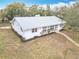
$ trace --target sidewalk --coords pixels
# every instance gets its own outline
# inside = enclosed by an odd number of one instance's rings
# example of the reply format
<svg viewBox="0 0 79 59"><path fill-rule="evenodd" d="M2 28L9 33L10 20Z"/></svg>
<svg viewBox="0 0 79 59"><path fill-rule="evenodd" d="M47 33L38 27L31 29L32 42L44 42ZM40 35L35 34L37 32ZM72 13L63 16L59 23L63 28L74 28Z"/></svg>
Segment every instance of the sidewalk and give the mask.
<svg viewBox="0 0 79 59"><path fill-rule="evenodd" d="M0 27L0 29L11 29L11 27L10 26L6 26L4 27Z"/></svg>

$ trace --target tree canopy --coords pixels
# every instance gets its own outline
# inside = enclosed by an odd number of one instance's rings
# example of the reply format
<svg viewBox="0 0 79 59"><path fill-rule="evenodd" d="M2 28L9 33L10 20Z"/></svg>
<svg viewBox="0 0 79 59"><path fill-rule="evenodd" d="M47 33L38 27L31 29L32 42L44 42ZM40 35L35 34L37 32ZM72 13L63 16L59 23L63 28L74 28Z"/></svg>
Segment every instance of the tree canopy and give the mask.
<svg viewBox="0 0 79 59"><path fill-rule="evenodd" d="M78 30L79 32L79 4L75 4L77 5L74 5L74 7L68 8L64 11L63 15L63 19L67 21L67 22L73 30Z"/></svg>
<svg viewBox="0 0 79 59"><path fill-rule="evenodd" d="M79 29L79 3L74 4L72 8L72 6L69 8L65 6L60 8L60 10L55 12L52 10L50 10L50 5L47 5L47 10L44 10L43 7L39 7L39 5L33 5L30 7L29 7L22 3L14 3L7 5L5 9L0 10L0 19L1 17L3 21L5 18L5 16L8 20L12 20L12 18L18 16L18 17L21 16L23 17L28 16L34 16L38 14L40 14L40 16L50 16L54 15L58 17L63 19L63 20L67 21L67 22L70 27L71 28L75 29Z"/></svg>
<svg viewBox="0 0 79 59"><path fill-rule="evenodd" d="M7 17L9 19L7 20L12 20L13 17L20 16L34 16L38 14L40 14L42 16L48 15L52 15L52 11L50 11L50 7L48 6L47 5L48 9L46 10L44 10L41 6L38 10L38 5L33 5L30 7L25 6L25 4L21 3L13 3L8 5L7 5L5 9L3 9L1 15L0 13L1 18Z"/></svg>

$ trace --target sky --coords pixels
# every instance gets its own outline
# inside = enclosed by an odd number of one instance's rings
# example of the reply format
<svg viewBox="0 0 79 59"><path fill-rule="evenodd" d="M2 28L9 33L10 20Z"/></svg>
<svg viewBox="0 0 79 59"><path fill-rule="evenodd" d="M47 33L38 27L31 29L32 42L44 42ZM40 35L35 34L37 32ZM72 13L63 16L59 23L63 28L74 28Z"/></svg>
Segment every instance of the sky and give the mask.
<svg viewBox="0 0 79 59"><path fill-rule="evenodd" d="M60 2L64 3L68 3L75 0L0 0L0 9L6 7L6 5L16 2L24 3L25 4L29 6L30 6L34 4L42 5L47 4L53 4L62 3Z"/></svg>

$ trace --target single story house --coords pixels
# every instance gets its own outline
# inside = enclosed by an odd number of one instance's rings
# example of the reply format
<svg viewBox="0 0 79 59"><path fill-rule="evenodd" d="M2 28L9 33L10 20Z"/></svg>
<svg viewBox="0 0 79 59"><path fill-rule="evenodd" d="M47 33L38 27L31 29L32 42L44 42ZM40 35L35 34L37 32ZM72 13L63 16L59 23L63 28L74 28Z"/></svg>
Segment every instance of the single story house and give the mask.
<svg viewBox="0 0 79 59"><path fill-rule="evenodd" d="M40 16L38 17L14 17L12 21L11 22L12 29L16 32L21 36L25 39L23 40L27 40L35 37L44 35L54 32L62 30L66 22L63 20L55 16Z"/></svg>

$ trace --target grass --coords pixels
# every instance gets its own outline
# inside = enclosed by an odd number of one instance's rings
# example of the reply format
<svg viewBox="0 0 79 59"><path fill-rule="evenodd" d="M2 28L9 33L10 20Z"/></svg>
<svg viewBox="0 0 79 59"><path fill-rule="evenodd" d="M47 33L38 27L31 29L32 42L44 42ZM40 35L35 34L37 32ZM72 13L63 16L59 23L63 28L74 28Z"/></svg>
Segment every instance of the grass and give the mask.
<svg viewBox="0 0 79 59"><path fill-rule="evenodd" d="M4 46L5 47L3 40L4 41L3 37L0 33L0 54L2 54L4 50Z"/></svg>
<svg viewBox="0 0 79 59"><path fill-rule="evenodd" d="M25 42L21 42L20 38L11 30L0 30L0 45L3 47L0 47L0 48L2 52L1 54L0 52L0 59L64 59L65 56L65 59L74 59L79 58L79 48L75 47L73 44L68 41L67 40L67 39L60 35L55 33L47 35L42 37L36 38L30 41Z"/></svg>
<svg viewBox="0 0 79 59"><path fill-rule="evenodd" d="M78 43L79 43L79 32L74 31L70 30L66 30L63 32L72 38L72 39Z"/></svg>
<svg viewBox="0 0 79 59"><path fill-rule="evenodd" d="M73 39L77 42L79 43L79 32L74 32Z"/></svg>
<svg viewBox="0 0 79 59"><path fill-rule="evenodd" d="M10 23L1 23L0 21L0 27L6 26L10 26Z"/></svg>

